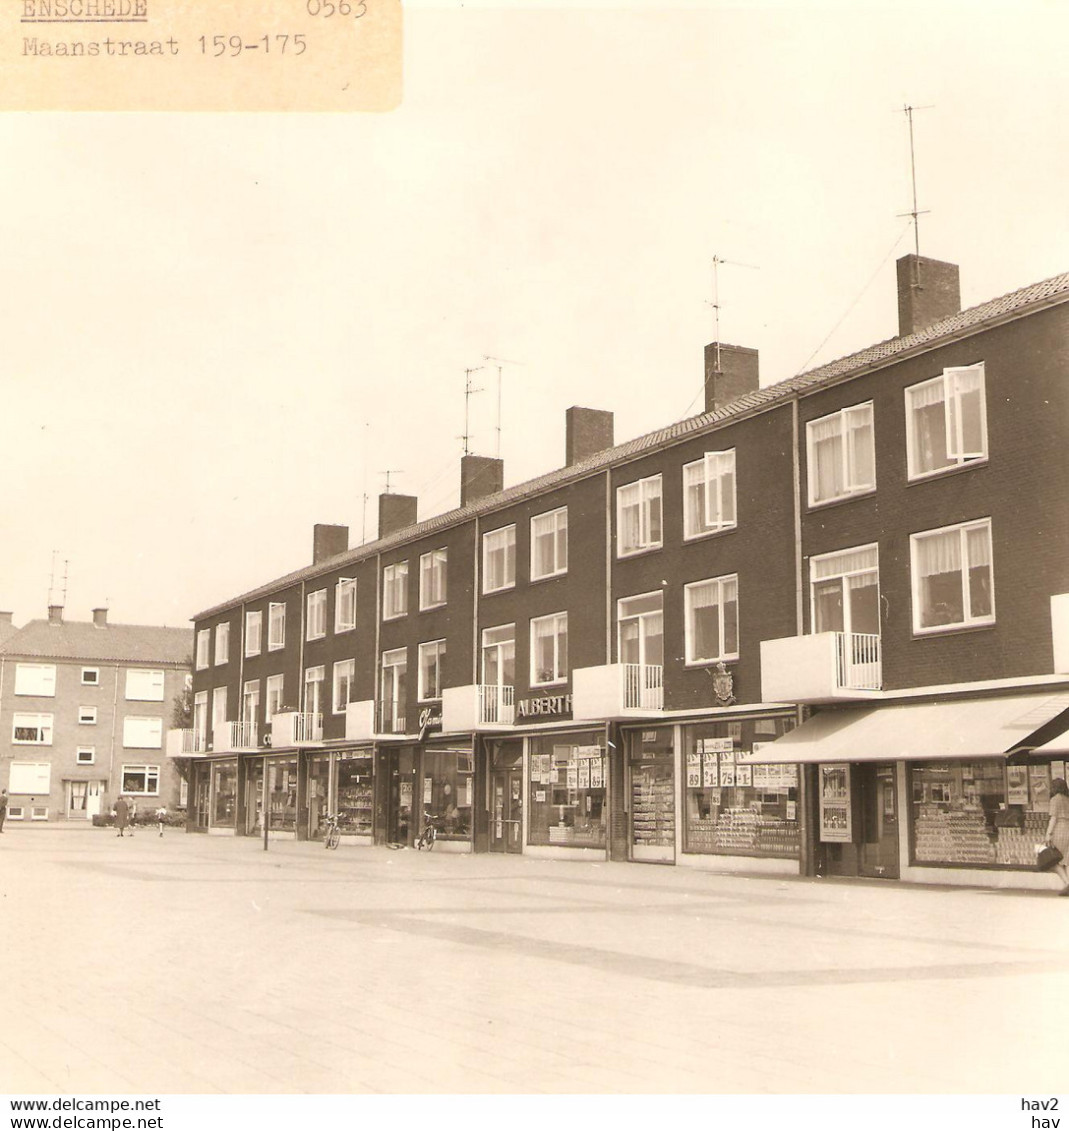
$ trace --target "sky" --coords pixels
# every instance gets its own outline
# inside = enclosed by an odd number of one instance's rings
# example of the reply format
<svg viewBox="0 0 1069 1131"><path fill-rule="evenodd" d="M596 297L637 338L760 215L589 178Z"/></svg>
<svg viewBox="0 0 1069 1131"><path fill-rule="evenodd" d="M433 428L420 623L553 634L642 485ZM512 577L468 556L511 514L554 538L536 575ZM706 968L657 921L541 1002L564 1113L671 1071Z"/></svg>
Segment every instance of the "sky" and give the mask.
<svg viewBox="0 0 1069 1131"><path fill-rule="evenodd" d="M467 370L472 367L468 449L504 459L507 486L563 465L565 409L574 404L614 411L617 442L702 410L703 346L714 338L713 257L719 257L720 340L759 349L763 385L896 335L895 258L913 250L909 139L903 105L914 105L920 253L959 263L965 307L1069 269L1067 81L1068 4L791 4L471 5L443 1L405 6L404 100L396 111L374 114L0 114L0 606L21 623L45 615L55 556L54 600L75 620L106 604L113 622L184 625L199 611L310 562L313 523L348 524L352 546L375 537L378 494L385 486L418 497L420 519L458 505Z"/></svg>

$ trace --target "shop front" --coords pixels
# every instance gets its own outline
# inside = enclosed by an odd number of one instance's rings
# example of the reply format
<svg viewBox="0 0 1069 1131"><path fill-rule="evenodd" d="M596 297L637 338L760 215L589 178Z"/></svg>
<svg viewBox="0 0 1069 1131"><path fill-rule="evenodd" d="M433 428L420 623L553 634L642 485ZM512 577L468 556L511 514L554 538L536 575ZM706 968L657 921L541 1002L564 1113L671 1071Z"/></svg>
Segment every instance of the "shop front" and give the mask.
<svg viewBox="0 0 1069 1131"><path fill-rule="evenodd" d="M900 877L899 804L895 764L883 762L843 763L819 763L816 768L819 849L815 855L817 873L830 875L896 879Z"/></svg>
<svg viewBox="0 0 1069 1131"><path fill-rule="evenodd" d="M279 756L271 756L264 759L263 763L268 824L268 830L270 834L296 837L298 813L298 757L296 753Z"/></svg>
<svg viewBox="0 0 1069 1131"><path fill-rule="evenodd" d="M537 733L527 738L527 831L525 851L532 855L561 856L591 855L605 859L608 837L608 760L604 730L588 731ZM510 777L507 789L514 788Z"/></svg>
<svg viewBox="0 0 1069 1131"><path fill-rule="evenodd" d="M210 815L209 832L234 835L236 826L238 793L237 788L238 766L236 757L213 761L210 765Z"/></svg>
<svg viewBox="0 0 1069 1131"><path fill-rule="evenodd" d="M629 822L629 855L632 860L673 864L675 857L675 726L662 726L625 732L627 759L627 791Z"/></svg>
<svg viewBox="0 0 1069 1131"><path fill-rule="evenodd" d="M192 764L192 803L189 808L188 827L193 831L207 832L210 825L211 803L211 763L206 760L198 760Z"/></svg>
<svg viewBox="0 0 1069 1131"><path fill-rule="evenodd" d="M523 847L523 741L518 739L495 740L488 743L490 768L489 783L490 796L487 847L492 852L522 853Z"/></svg>
<svg viewBox="0 0 1069 1131"><path fill-rule="evenodd" d="M243 790L244 803L242 829L245 835L254 836L262 835L262 824L264 796L263 792L265 761L264 756L254 755L243 758L244 779Z"/></svg>
<svg viewBox="0 0 1069 1131"><path fill-rule="evenodd" d="M445 744L427 744L421 751L421 788L417 816L417 834L431 821L436 829L436 845L444 851L472 851L474 800L475 794L473 753L471 745Z"/></svg>
<svg viewBox="0 0 1069 1131"><path fill-rule="evenodd" d="M338 752L335 756L335 795L334 810L337 816L340 830L343 836L358 838L358 843L371 843L373 828L374 798L373 791L373 752L369 749Z"/></svg>

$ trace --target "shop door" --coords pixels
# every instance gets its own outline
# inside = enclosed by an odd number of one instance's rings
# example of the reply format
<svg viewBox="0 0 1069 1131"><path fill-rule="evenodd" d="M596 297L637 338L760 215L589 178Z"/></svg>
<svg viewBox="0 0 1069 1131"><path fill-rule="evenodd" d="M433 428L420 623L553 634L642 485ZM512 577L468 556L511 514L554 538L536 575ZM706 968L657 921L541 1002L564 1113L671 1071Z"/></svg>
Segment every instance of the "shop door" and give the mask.
<svg viewBox="0 0 1069 1131"><path fill-rule="evenodd" d="M899 864L898 804L894 765L890 763L864 763L853 767L857 777L861 840L858 857L858 874L864 876L883 878L899 878Z"/></svg>
<svg viewBox="0 0 1069 1131"><path fill-rule="evenodd" d="M631 859L638 861L673 863L675 856L674 800L673 757L669 756L644 757L630 763Z"/></svg>
<svg viewBox="0 0 1069 1131"><path fill-rule="evenodd" d="M194 798L194 826L199 829L207 829L209 825L210 805L210 788L211 782L210 765L202 764L197 767L197 771Z"/></svg>
<svg viewBox="0 0 1069 1131"><path fill-rule="evenodd" d="M386 752L385 759L388 770L388 786L386 830L388 843L412 846L414 842L416 824L413 809L415 793L415 768L413 751L407 748Z"/></svg>
<svg viewBox="0 0 1069 1131"><path fill-rule="evenodd" d="M491 785L491 818L489 834L489 851L522 853L522 770L518 767L494 770Z"/></svg>
<svg viewBox="0 0 1069 1131"><path fill-rule="evenodd" d="M245 793L245 831L247 835L258 835L262 830L263 786L264 763L260 758L255 761L249 761L246 766Z"/></svg>

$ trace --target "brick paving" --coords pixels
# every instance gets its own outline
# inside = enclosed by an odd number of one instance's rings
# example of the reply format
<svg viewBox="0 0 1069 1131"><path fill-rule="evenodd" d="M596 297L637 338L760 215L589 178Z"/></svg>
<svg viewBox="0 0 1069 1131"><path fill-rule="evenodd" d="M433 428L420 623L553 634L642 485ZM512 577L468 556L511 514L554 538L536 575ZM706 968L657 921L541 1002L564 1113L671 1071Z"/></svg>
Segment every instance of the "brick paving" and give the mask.
<svg viewBox="0 0 1069 1131"><path fill-rule="evenodd" d="M441 854L273 841L268 852L255 840L142 832L121 841L109 830L16 827L0 835L0 928L4 958L0 1087L12 1093L749 1093L1056 1093L1066 1074L1050 1034L1064 1033L1069 997L1069 899L1036 893L713 875L670 867Z"/></svg>

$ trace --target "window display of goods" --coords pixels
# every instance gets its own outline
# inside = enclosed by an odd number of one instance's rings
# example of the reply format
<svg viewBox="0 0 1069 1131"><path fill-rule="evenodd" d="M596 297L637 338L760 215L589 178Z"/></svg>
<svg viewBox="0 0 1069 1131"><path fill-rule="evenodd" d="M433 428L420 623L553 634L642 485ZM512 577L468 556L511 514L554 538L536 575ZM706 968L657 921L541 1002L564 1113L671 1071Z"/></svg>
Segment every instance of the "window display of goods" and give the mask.
<svg viewBox="0 0 1069 1131"><path fill-rule="evenodd" d="M915 857L920 862L994 864L996 860L995 844L986 822L983 812L946 812L934 807L922 807L917 815L915 825Z"/></svg>

